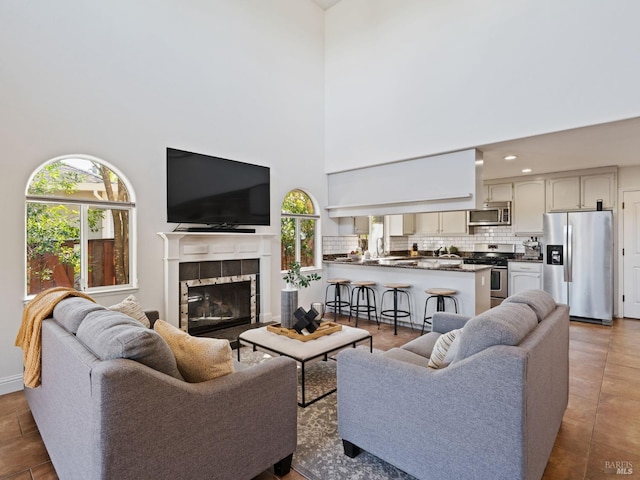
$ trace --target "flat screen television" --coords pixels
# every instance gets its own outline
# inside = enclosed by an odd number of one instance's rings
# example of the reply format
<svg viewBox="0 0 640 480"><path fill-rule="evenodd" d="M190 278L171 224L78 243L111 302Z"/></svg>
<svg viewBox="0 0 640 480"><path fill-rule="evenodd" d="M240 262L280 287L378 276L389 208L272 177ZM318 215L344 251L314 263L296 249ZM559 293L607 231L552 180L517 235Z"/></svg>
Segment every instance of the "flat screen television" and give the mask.
<svg viewBox="0 0 640 480"><path fill-rule="evenodd" d="M270 169L266 167L167 147L167 221L171 223L208 225L211 229L227 230L240 225L250 225L261 226L270 225Z"/></svg>

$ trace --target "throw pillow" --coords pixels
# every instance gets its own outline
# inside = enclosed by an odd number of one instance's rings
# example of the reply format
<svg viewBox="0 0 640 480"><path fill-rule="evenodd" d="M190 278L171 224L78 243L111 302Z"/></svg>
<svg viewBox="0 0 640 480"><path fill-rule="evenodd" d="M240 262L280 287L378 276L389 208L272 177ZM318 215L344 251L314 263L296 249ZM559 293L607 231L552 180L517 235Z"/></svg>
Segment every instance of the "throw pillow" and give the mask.
<svg viewBox="0 0 640 480"><path fill-rule="evenodd" d="M155 370L183 380L177 367L176 360L168 345L158 333L142 325L137 321L126 315L104 309L88 313L77 330L77 339L81 342L101 360L107 360L121 358L134 360Z"/></svg>
<svg viewBox="0 0 640 480"><path fill-rule="evenodd" d="M145 313L143 308L137 301L136 297L132 295L128 295L121 303L108 307L109 311L110 310L119 312L129 316L137 320L141 323L148 328L150 328L150 323L148 318Z"/></svg>
<svg viewBox="0 0 640 480"><path fill-rule="evenodd" d="M441 335L436 342L433 348L428 364L428 368L438 369L445 368L452 362L456 355L459 346L462 329L455 329Z"/></svg>
<svg viewBox="0 0 640 480"><path fill-rule="evenodd" d="M171 349L176 359L179 371L187 382L195 383L210 380L233 372L233 366L232 351L228 340L202 337L194 337L163 320L157 320L154 325L154 330L162 336Z"/></svg>

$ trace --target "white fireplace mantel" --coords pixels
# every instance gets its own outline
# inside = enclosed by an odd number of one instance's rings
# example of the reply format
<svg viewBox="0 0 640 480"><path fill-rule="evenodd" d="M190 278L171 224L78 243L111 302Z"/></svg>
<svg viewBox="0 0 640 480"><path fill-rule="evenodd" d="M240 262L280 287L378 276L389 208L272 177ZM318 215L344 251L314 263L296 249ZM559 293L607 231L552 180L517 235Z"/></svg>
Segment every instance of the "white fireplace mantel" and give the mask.
<svg viewBox="0 0 640 480"><path fill-rule="evenodd" d="M267 322L271 320L271 258L272 240L276 234L250 234L213 232L159 232L158 234L164 241L164 309L166 321L178 327L180 314L179 297L180 286L179 275L179 264L185 262L194 262L247 259L260 259L260 322Z"/></svg>

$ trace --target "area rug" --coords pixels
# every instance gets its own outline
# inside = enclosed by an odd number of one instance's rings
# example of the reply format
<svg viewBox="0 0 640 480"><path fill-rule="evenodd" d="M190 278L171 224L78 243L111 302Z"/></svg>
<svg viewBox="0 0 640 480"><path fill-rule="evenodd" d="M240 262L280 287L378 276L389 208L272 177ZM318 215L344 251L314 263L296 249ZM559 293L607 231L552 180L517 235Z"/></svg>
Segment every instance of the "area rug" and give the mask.
<svg viewBox="0 0 640 480"><path fill-rule="evenodd" d="M332 394L305 408L298 407L298 444L293 460L293 468L299 473L311 480L386 480L393 479L416 480L414 477L364 451L354 459L350 458L343 454L342 442L338 434L336 399L336 395ZM330 360L326 362L320 361L306 366L307 399L314 398L321 393L336 387L336 361ZM253 352L248 348L241 348L241 363L252 364L267 361L271 358L267 353ZM300 402L300 388L298 388L298 399Z"/></svg>

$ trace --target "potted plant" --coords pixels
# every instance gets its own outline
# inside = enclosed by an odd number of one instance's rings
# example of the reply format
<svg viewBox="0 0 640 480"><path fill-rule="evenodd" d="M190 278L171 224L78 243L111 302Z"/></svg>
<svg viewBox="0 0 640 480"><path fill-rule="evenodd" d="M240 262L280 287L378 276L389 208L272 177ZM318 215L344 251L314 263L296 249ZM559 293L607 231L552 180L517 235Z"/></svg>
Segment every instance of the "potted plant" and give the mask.
<svg viewBox="0 0 640 480"><path fill-rule="evenodd" d="M293 262L283 277L287 287L281 291L281 325L285 328L292 328L295 322L294 313L298 306L298 290L309 286L312 281L316 281L322 279L317 273L311 273L306 275L301 272L301 266L299 262Z"/></svg>

